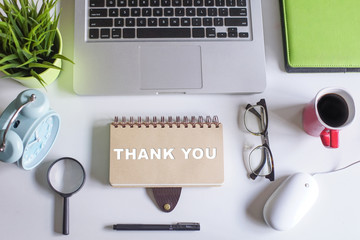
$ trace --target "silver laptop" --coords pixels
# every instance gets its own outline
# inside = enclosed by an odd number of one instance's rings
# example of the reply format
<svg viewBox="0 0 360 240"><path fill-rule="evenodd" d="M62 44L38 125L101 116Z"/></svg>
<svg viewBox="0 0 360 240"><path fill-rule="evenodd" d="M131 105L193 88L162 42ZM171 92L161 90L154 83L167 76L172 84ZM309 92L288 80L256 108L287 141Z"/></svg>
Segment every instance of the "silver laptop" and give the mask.
<svg viewBox="0 0 360 240"><path fill-rule="evenodd" d="M262 17L261 0L76 0L75 5L74 59L74 91L80 95L121 95L177 93L251 93L262 92L266 87L265 58Z"/></svg>

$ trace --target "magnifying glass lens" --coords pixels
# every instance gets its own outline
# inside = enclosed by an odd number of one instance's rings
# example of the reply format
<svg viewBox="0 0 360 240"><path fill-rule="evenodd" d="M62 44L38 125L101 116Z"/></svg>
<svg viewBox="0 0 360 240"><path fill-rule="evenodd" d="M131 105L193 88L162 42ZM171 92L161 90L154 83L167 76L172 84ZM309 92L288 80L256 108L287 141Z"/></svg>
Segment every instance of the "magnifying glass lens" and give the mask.
<svg viewBox="0 0 360 240"><path fill-rule="evenodd" d="M84 181L84 171L82 167L78 162L71 159L65 159L55 163L52 167L49 173L49 180L52 186L57 192L65 194L71 194L77 191L82 185Z"/></svg>

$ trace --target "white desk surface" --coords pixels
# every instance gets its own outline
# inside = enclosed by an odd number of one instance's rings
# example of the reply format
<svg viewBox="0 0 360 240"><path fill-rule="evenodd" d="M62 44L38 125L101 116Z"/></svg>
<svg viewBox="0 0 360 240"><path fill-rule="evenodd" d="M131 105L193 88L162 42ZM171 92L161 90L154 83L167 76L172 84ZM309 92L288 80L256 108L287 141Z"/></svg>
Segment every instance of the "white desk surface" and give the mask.
<svg viewBox="0 0 360 240"><path fill-rule="evenodd" d="M39 167L30 171L21 170L14 164L0 163L0 239L35 239L39 240L60 239L62 226L62 199L50 190L46 181L46 174L49 164L60 157L71 156L82 162L87 172L87 180L83 189L70 198L70 234L66 239L208 239L338 239L359 239L360 190L358 184L360 180L360 164L341 172L316 176L320 189L320 195L314 207L293 230L280 232L271 229L263 222L262 209L267 199L278 185L288 176L296 172L310 172L326 171L345 166L360 159L357 150L360 145L360 119L358 114L351 126L341 131L340 149L325 149L318 138L307 135L301 128L301 111L305 104L311 100L320 89L329 86L338 86L346 89L353 95L359 111L360 107L360 73L310 74L289 74L284 71L284 65L278 0L263 0L263 11L267 68L267 87L264 93L252 95L208 95L84 97L76 95L72 89L72 65L65 63L65 70L57 81L46 88L52 107L60 114L62 121L61 131L50 153ZM222 187L202 188L184 188L176 209L170 213L163 213L156 207L143 188L115 189L108 184L109 153L109 124L115 115L134 116L218 115L224 126L225 182ZM261 97L266 99L269 112L269 139L275 161L276 181L272 182L261 178L255 181L248 179L243 160L243 147L245 143L259 144L260 140L244 132L242 122L243 107L248 103L256 103ZM192 221L201 223L201 232L118 232L111 229L113 223L171 223ZM0 79L0 113L25 88L14 81ZM65 43L71 46L73 1L62 1L63 15L61 28ZM65 47L65 54L72 56L72 49Z"/></svg>

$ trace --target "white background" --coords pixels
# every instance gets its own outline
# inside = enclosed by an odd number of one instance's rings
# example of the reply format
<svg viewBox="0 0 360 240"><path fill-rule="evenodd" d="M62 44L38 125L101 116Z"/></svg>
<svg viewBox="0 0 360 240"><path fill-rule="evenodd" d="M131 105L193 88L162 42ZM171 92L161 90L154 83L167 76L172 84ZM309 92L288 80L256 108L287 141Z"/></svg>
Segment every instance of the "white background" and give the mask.
<svg viewBox="0 0 360 240"><path fill-rule="evenodd" d="M322 146L320 139L308 135L301 129L301 112L305 104L311 100L320 89L330 86L346 88L353 96L358 110L360 106L360 77L359 73L311 74L289 74L284 71L283 51L278 0L263 0L263 9L267 70L267 88L262 94L250 95L211 95L91 97L77 96L72 89L72 66L65 62L64 71L56 82L47 87L46 93L50 99L52 108L60 114L62 121L60 134L50 153L40 166L30 171L22 170L14 164L0 163L0 239L30 239L45 240L62 237L62 199L50 190L46 181L46 174L49 164L60 157L69 156L76 158L83 164L87 172L87 180L82 190L70 198L70 234L66 239L256 239L359 239L360 191L358 185L360 178L360 164L340 172L316 176L320 190L319 198L311 210L295 228L286 232L278 232L268 227L263 221L262 210L267 198L286 177L296 172L310 172L327 171L345 166L359 159L360 133L359 115L352 124L341 132L340 149L327 149ZM217 115L224 126L225 182L222 187L204 188L184 188L176 209L170 213L163 213L154 204L144 188L114 189L108 183L109 153L109 124L115 115L124 116L182 116ZM260 178L255 181L248 178L243 155L244 145L256 145L261 143L259 138L254 138L243 130L242 117L246 103L255 104L261 97L266 99L269 112L269 137L275 163L276 182ZM185 221L201 222L201 232L117 232L110 229L113 223L173 223ZM73 0L61 1L62 12L61 29L65 44L65 55L72 56ZM0 79L0 113L25 88L15 81Z"/></svg>

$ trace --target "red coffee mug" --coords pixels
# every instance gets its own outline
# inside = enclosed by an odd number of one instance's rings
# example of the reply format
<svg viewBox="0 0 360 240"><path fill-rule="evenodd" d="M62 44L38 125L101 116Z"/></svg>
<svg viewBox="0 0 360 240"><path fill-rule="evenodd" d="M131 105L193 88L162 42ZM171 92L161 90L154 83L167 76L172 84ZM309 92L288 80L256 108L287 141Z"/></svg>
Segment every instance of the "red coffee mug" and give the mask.
<svg viewBox="0 0 360 240"><path fill-rule="evenodd" d="M355 115L355 107L354 100L348 92L342 89L333 87L331 88L326 88L319 91L313 100L308 104L306 106L303 111L303 128L305 132L312 136L320 137L324 146L332 148L338 148L339 144L339 130L350 124L353 120Z"/></svg>

